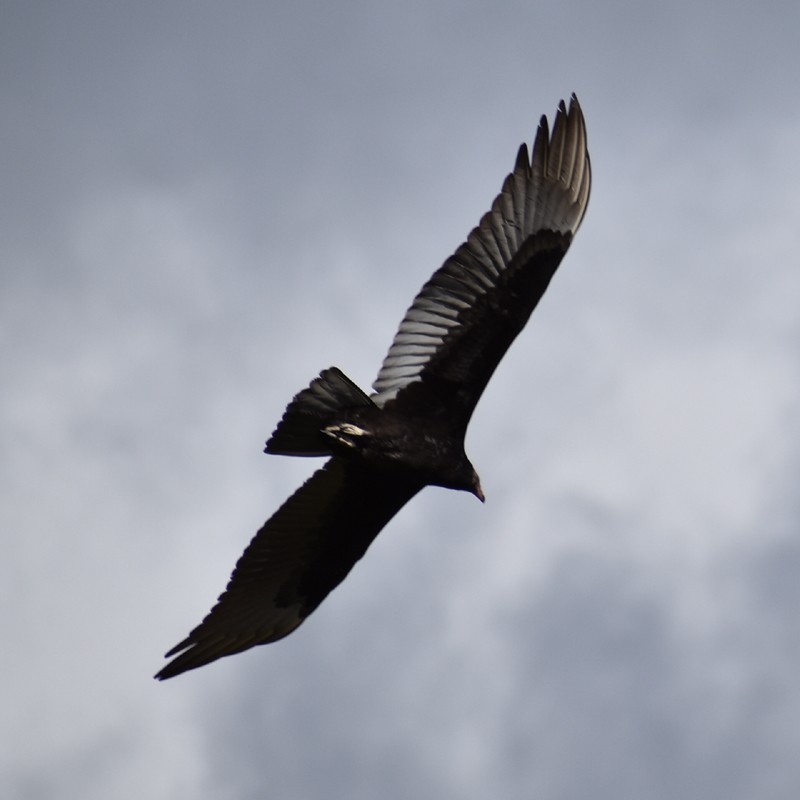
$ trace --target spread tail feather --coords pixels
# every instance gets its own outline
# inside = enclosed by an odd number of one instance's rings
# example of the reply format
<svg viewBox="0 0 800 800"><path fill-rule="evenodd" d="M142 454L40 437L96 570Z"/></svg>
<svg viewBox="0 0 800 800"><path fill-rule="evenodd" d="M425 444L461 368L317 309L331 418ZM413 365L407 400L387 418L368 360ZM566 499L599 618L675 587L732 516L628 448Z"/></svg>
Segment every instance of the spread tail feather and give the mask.
<svg viewBox="0 0 800 800"><path fill-rule="evenodd" d="M279 424L266 444L264 453L303 456L325 456L333 454L329 445L330 439L323 434L323 428L340 419L342 410L373 405L372 400L364 392L335 366L323 371L311 382L310 386L297 394L288 406Z"/></svg>

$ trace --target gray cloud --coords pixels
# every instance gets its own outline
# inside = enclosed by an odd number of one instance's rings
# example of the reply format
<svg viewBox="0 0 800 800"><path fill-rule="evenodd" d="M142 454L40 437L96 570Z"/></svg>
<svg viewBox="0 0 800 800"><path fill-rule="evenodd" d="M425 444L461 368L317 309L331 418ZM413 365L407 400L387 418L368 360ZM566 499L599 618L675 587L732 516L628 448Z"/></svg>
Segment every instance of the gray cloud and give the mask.
<svg viewBox="0 0 800 800"><path fill-rule="evenodd" d="M796 270L800 115L794 89L798 12L793 4L733 8L717 2L655 8L626 4L311 5L284 10L254 3L114 7L89 2L67 6L13 4L3 11L0 182L0 414L5 456L0 463L0 526L6 532L0 619L5 641L1 771L13 797L287 797L795 797L797 785L797 510L793 478L798 463ZM496 375L476 415L467 444L489 497L485 507L450 492L429 490L390 525L355 571L295 636L162 686L150 681L161 654L206 612L251 534L313 466L263 457L259 449L290 397L323 367L335 362L365 386L372 380L399 318L420 285L477 221L539 118L574 88L586 111L596 181L586 223L542 305Z"/></svg>

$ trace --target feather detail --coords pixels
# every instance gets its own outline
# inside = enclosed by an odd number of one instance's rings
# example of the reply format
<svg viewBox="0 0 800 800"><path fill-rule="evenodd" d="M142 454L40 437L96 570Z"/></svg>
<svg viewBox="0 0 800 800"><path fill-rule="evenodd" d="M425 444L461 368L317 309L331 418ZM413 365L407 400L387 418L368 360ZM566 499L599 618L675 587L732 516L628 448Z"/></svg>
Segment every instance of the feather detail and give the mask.
<svg viewBox="0 0 800 800"><path fill-rule="evenodd" d="M330 440L324 434L324 428L339 418L345 410L374 405L369 397L338 368L332 367L323 371L308 387L297 394L288 406L276 429L266 444L265 453L298 456L320 456L331 455Z"/></svg>

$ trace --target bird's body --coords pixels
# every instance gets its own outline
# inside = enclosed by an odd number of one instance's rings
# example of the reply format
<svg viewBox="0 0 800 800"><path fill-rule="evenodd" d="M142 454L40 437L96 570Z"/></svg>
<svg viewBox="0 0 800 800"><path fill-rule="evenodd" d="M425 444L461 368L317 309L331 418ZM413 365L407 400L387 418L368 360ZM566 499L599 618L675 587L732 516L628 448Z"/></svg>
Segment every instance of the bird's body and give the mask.
<svg viewBox="0 0 800 800"><path fill-rule="evenodd" d="M583 116L574 94L568 112L562 101L550 138L546 119L542 116L530 161L526 145L521 146L513 172L505 180L501 194L465 242L426 283L407 312L373 385L374 393L368 396L335 367L325 370L293 399L265 448L267 453L300 456L329 456L329 461L289 498L256 535L237 564L227 588L205 620L166 655L176 657L155 676L164 679L256 645L275 641L291 633L345 577L379 532L408 501L427 485L468 491L484 499L478 475L464 452L465 431L479 398L505 352L526 323L565 254L584 215L590 192L591 174Z"/></svg>

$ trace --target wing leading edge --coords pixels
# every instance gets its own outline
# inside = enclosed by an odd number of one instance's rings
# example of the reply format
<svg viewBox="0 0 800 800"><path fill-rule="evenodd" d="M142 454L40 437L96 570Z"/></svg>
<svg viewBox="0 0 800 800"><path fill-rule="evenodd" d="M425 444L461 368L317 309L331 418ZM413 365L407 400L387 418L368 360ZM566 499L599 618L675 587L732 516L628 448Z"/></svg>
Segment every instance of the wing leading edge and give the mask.
<svg viewBox="0 0 800 800"><path fill-rule="evenodd" d="M513 172L509 174L491 208L461 246L426 283L406 313L374 383L373 401L381 407L395 399L399 407L447 408L448 415L465 425L495 368L544 293L585 214L591 188L591 172L584 118L575 94L568 108L561 101L551 137L546 117L541 117L530 160L526 145L521 145Z"/></svg>
<svg viewBox="0 0 800 800"><path fill-rule="evenodd" d="M159 679L165 679L204 665L219 658L283 638L297 628L345 577L383 527L422 487L421 483L407 482L371 472L334 456L291 496L257 533L239 560L224 593L200 625L165 656L176 657L155 676Z"/></svg>

